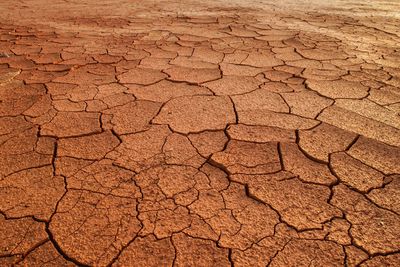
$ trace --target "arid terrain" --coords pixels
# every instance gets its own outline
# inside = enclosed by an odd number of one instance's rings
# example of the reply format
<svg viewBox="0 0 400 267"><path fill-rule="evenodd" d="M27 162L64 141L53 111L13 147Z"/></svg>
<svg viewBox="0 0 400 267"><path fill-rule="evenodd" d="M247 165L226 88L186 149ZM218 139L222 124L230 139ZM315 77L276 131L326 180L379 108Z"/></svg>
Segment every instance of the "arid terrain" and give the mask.
<svg viewBox="0 0 400 267"><path fill-rule="evenodd" d="M303 266L326 267L333 266L400 266L400 0L273 1L261 0L201 0L5 0L0 2L0 266L251 266L292 267Z"/></svg>

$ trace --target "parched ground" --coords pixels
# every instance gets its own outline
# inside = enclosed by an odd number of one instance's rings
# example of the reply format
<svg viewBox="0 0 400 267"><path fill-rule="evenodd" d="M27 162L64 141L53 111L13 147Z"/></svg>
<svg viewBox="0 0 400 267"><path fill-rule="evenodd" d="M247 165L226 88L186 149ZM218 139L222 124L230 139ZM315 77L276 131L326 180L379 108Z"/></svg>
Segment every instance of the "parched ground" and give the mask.
<svg viewBox="0 0 400 267"><path fill-rule="evenodd" d="M185 0L144 1L134 0L0 0L0 266L353 266L400 266L400 2L396 0L317 1Z"/></svg>

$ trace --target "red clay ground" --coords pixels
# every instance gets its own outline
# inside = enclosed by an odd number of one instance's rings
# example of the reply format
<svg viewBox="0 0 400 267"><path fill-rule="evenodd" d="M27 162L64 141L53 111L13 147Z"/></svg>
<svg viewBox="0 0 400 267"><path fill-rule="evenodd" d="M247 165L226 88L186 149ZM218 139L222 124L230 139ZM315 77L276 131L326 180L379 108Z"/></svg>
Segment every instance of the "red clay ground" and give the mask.
<svg viewBox="0 0 400 267"><path fill-rule="evenodd" d="M354 266L400 266L400 22L398 1L331 1L327 4L305 1L230 1L21 0L0 2L0 266Z"/></svg>

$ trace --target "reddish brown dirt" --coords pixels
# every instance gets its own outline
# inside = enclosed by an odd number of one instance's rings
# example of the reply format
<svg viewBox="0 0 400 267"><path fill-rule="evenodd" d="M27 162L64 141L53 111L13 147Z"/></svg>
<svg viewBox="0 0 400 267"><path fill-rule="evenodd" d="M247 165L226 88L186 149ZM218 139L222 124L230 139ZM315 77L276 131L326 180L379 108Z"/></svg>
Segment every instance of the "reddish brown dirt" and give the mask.
<svg viewBox="0 0 400 267"><path fill-rule="evenodd" d="M38 0L0 1L0 266L400 266L400 22L398 1L276 1L240 1Z"/></svg>

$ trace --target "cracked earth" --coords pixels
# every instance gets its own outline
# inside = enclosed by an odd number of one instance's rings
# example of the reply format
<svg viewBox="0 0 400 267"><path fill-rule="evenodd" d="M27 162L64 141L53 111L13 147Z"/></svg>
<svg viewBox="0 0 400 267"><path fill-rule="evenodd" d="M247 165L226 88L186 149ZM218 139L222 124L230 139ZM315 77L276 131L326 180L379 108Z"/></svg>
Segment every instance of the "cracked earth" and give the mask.
<svg viewBox="0 0 400 267"><path fill-rule="evenodd" d="M220 1L53 0L21 0L0 2L0 266L400 266L400 6L399 1L328 1Z"/></svg>

